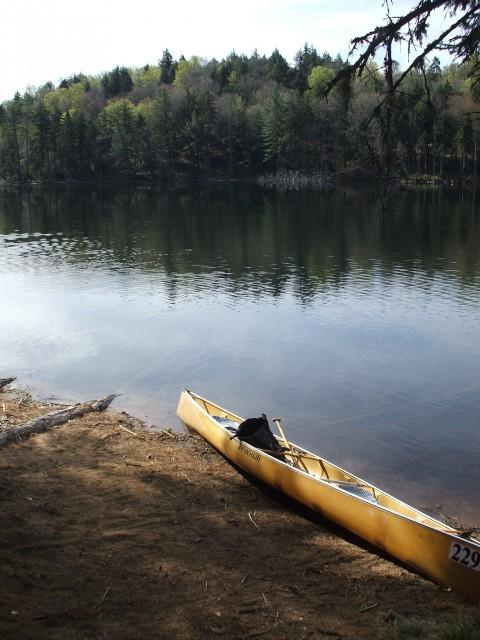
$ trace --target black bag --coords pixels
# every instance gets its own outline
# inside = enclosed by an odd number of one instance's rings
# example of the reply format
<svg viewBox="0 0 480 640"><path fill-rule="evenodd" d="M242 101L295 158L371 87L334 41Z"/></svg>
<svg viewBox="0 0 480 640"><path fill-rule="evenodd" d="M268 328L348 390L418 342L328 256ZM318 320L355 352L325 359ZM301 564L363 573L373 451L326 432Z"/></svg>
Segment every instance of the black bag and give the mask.
<svg viewBox="0 0 480 640"><path fill-rule="evenodd" d="M259 418L250 418L241 423L233 437L237 437L239 440L244 441L253 446L259 448L275 452L279 452L284 451L274 436L270 428L266 415L262 414Z"/></svg>

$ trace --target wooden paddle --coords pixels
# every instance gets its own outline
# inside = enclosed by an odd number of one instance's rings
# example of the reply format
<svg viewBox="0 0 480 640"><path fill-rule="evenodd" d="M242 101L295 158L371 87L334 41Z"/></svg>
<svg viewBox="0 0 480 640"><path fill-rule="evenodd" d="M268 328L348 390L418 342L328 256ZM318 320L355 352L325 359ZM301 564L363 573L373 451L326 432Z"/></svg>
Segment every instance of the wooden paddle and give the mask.
<svg viewBox="0 0 480 640"><path fill-rule="evenodd" d="M301 457L300 457L295 453L291 444L287 439L281 425L281 418L273 418L273 421L276 425L278 430L281 437L284 441L288 448L290 453L295 461L296 459L302 465L305 471L308 471L308 469L303 461Z"/></svg>

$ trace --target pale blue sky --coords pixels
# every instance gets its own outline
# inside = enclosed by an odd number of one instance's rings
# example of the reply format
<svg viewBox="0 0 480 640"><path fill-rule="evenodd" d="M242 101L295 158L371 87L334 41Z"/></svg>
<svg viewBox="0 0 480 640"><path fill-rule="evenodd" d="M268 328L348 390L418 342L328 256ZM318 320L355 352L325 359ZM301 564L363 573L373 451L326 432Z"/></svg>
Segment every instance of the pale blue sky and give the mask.
<svg viewBox="0 0 480 640"><path fill-rule="evenodd" d="M346 56L351 38L364 33L382 21L385 11L381 0L242 0L238 3L221 0L184 0L176 3L147 0L84 0L80 3L70 3L63 0L16 0L2 6L0 34L0 101L11 98L16 90L23 92L28 85L39 86L50 80L56 84L63 78L75 73L98 74L117 65L134 66L156 63L166 47L176 59L181 54L220 59L232 51L249 54L256 48L260 54L269 55L276 46L290 62L298 49L306 42L314 45L318 51ZM401 14L415 4L415 0L395 0L391 14Z"/></svg>

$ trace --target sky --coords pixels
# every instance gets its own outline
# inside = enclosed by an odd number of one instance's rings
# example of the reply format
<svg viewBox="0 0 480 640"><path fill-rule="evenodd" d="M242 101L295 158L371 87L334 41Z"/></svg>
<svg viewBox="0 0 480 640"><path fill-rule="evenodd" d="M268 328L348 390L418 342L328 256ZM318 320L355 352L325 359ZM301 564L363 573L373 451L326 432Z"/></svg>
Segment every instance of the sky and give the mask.
<svg viewBox="0 0 480 640"><path fill-rule="evenodd" d="M62 0L6 0L2 7L0 27L0 102L12 98L16 90L23 94L27 87L38 87L51 80L55 85L63 78L82 72L88 75L96 75L118 66L139 67L147 64L156 64L167 47L175 59L182 55L222 59L232 51L249 55L255 50L268 56L276 47L291 63L296 52L307 42L315 47L320 54L327 50L333 57L338 53L346 57L351 39L380 24L386 13L381 0L242 0L234 3L227 0L184 0L180 3L155 0L83 0L79 3ZM415 4L415 0L394 0L392 15L401 15Z"/></svg>

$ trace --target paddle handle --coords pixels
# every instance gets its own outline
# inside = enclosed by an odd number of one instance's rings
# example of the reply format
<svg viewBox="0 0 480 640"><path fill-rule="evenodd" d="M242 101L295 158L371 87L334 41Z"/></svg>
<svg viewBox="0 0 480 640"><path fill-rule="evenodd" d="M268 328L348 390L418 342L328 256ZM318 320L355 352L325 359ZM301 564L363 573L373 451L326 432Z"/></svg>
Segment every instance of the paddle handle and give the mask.
<svg viewBox="0 0 480 640"><path fill-rule="evenodd" d="M301 464L305 471L308 471L307 467L300 457L295 453L291 444L287 439L281 425L281 418L274 418L273 421L276 425L281 437L284 441L288 448L293 459L294 466L296 466L295 461L299 462Z"/></svg>
<svg viewBox="0 0 480 640"><path fill-rule="evenodd" d="M276 425L280 435L282 439L283 439L290 450L293 453L292 447L286 437L281 426L281 419L279 418L273 418L273 421Z"/></svg>
<svg viewBox="0 0 480 640"><path fill-rule="evenodd" d="M290 443L287 439L281 425L281 419L279 418L274 418L273 421L276 425L281 437L284 441L293 456L294 454L295 456L292 445Z"/></svg>

